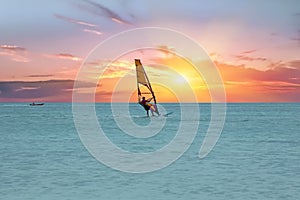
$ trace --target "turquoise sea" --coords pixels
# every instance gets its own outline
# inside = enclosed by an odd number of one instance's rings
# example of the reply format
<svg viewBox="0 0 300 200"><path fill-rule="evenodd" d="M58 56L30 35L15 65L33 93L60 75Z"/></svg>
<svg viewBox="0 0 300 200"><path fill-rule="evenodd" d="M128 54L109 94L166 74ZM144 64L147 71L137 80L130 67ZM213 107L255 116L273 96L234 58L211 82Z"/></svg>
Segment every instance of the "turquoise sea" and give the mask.
<svg viewBox="0 0 300 200"><path fill-rule="evenodd" d="M139 199L173 200L178 199L198 200L202 199L209 200L285 199L299 199L300 193L300 103L237 103L227 104L226 119L222 133L214 149L203 159L198 158L198 153L210 121L211 104L200 104L200 120L196 122L190 121L180 118L179 104L162 104L167 112L175 112L167 117L163 118L166 122L165 127L156 135L149 138L136 138L123 133L117 126L115 122L116 117L130 117L121 115L116 116L111 113L109 104L96 104L97 117L109 139L120 148L133 152L151 152L164 146L175 136L179 125L184 120L188 123L199 123L197 134L190 147L182 156L169 166L149 173L127 173L113 169L101 163L90 154L81 141L74 124L71 103L47 103L43 106L32 107L25 103L0 103L0 200L32 200L55 199L72 200L93 199L113 200L122 199L126 200ZM141 126L146 126L150 120L163 120L159 118L147 118L142 108L135 104L130 104L130 111L132 120Z"/></svg>

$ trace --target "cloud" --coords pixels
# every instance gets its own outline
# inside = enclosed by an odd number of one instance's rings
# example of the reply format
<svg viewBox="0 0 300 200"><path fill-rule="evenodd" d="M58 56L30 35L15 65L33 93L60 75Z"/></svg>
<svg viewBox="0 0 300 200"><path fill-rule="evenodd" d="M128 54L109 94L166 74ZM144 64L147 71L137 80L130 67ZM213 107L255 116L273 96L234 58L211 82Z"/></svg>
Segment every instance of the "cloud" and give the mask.
<svg viewBox="0 0 300 200"><path fill-rule="evenodd" d="M102 35L102 32L101 32L97 30L87 29L83 29L84 32L92 33L98 35Z"/></svg>
<svg viewBox="0 0 300 200"><path fill-rule="evenodd" d="M101 35L102 33L97 29L98 25L84 21L71 18L57 14L54 14L55 17L64 21L74 24L86 27L88 27L83 29L84 32L92 33L97 35Z"/></svg>
<svg viewBox="0 0 300 200"><path fill-rule="evenodd" d="M269 62L271 63L267 65L266 68L267 69L273 69L283 67L288 67L286 65L288 64L283 62L283 61L280 60L275 62Z"/></svg>
<svg viewBox="0 0 300 200"><path fill-rule="evenodd" d="M300 30L297 31L297 35L298 36L294 37L289 38L294 41L296 41L300 43Z"/></svg>
<svg viewBox="0 0 300 200"><path fill-rule="evenodd" d="M16 51L26 51L26 49L25 48L13 45L1 45L0 48L5 50Z"/></svg>
<svg viewBox="0 0 300 200"><path fill-rule="evenodd" d="M226 88L229 101L237 101L238 98L241 101L293 101L300 102L300 60L293 60L293 61L282 63L276 67L264 71L251 68L247 68L243 65L236 66L223 63L216 62Z"/></svg>
<svg viewBox="0 0 300 200"><path fill-rule="evenodd" d="M258 50L255 49L251 50L243 51L242 54L249 54L253 53L257 51Z"/></svg>
<svg viewBox="0 0 300 200"><path fill-rule="evenodd" d="M43 75L29 75L25 77L36 78L42 78L55 76L50 74L47 74Z"/></svg>
<svg viewBox="0 0 300 200"><path fill-rule="evenodd" d="M4 45L0 45L0 55L9 57L12 60L16 62L30 62L30 61L27 56L27 52L26 48L20 47L15 45L11 45L3 44Z"/></svg>
<svg viewBox="0 0 300 200"><path fill-rule="evenodd" d="M213 60L221 60L222 59L222 55L216 52L211 52L210 54L209 52L209 57Z"/></svg>
<svg viewBox="0 0 300 200"><path fill-rule="evenodd" d="M98 102L110 102L111 100L112 92L110 91L98 91L95 95L95 100Z"/></svg>
<svg viewBox="0 0 300 200"><path fill-rule="evenodd" d="M93 14L100 16L103 16L117 23L122 24L127 24L132 25L132 23L126 20L116 13L110 9L100 4L89 0L85 0L86 3L90 5L91 6L83 5L79 5L80 8L84 10L88 11Z"/></svg>
<svg viewBox="0 0 300 200"><path fill-rule="evenodd" d="M295 37L291 38L291 40L295 41L300 42L300 37Z"/></svg>
<svg viewBox="0 0 300 200"><path fill-rule="evenodd" d="M65 59L73 60L74 61L78 61L83 60L79 57L75 56L71 54L65 53L60 53L53 56L57 56L58 58Z"/></svg>
<svg viewBox="0 0 300 200"><path fill-rule="evenodd" d="M289 38L293 41L297 41L296 42L300 43L300 28L299 30L300 22L299 24L300 18L300 13L295 13L293 16L295 17L298 23L296 26L297 30L296 35L295 33L296 36Z"/></svg>
<svg viewBox="0 0 300 200"><path fill-rule="evenodd" d="M0 82L0 101L10 100L13 101L31 101L35 100L52 101L71 101L74 82L74 80L49 80L47 81L32 81L28 82L24 81L18 81ZM86 88L94 86L89 83L80 83L81 88Z"/></svg>
<svg viewBox="0 0 300 200"><path fill-rule="evenodd" d="M68 22L75 24L80 25L91 27L97 27L97 25L90 23L84 21L78 20L64 16L58 14L54 14L55 17L57 18L65 21Z"/></svg>
<svg viewBox="0 0 300 200"><path fill-rule="evenodd" d="M286 93L292 91L296 89L300 89L300 84L295 84L283 82L264 82L260 85L266 89L270 90L274 90L279 92L282 93Z"/></svg>
<svg viewBox="0 0 300 200"><path fill-rule="evenodd" d="M130 72L130 69L122 67L111 67L107 69L101 77L102 78L106 79L107 78L118 78L125 77L123 76Z"/></svg>
<svg viewBox="0 0 300 200"><path fill-rule="evenodd" d="M165 45L161 45L156 47L159 48L157 50L164 53L166 56L173 55L175 52L176 54L176 49L174 47L170 47Z"/></svg>
<svg viewBox="0 0 300 200"><path fill-rule="evenodd" d="M124 61L118 61L120 62L115 62L111 63L111 65L106 69L101 78L108 79L121 78L125 76L127 74L133 71L131 70L133 69L129 63Z"/></svg>
<svg viewBox="0 0 300 200"><path fill-rule="evenodd" d="M238 81L242 82L246 81L269 81L276 82L276 81L280 82L293 83L300 84L300 80L295 79L295 78L300 77L300 61L298 60L294 60L286 63L283 63L279 66L265 71L259 70L252 68L246 68L246 67L242 65L236 66L223 63L216 63L222 75L224 80L231 81Z"/></svg>
<svg viewBox="0 0 300 200"><path fill-rule="evenodd" d="M130 73L131 76L134 68L134 64L135 63L124 60L112 61L108 60L104 60L98 59L100 60L96 60L88 62L85 63L85 66L87 66L90 68L90 72L91 76L95 76L95 74L97 74L97 78L99 78L99 69L101 69L101 71L104 69L103 73L101 75L101 79L110 79L121 78Z"/></svg>
<svg viewBox="0 0 300 200"><path fill-rule="evenodd" d="M64 59L75 61L80 61L83 59L81 58L76 56L68 53L61 53L57 54L45 54L44 56L51 58L55 58Z"/></svg>
<svg viewBox="0 0 300 200"><path fill-rule="evenodd" d="M288 61L287 66L288 66L295 69L300 69L300 60L294 60L289 62Z"/></svg>
<svg viewBox="0 0 300 200"><path fill-rule="evenodd" d="M241 61L267 61L267 58L261 57L254 57L243 55L237 55L234 57Z"/></svg>
<svg viewBox="0 0 300 200"><path fill-rule="evenodd" d="M51 96L59 96L63 94L63 90L65 89L69 89L73 87L73 81L67 80L62 80L60 81L36 81L28 82L22 81L0 82L0 92L1 90L0 98L28 99L43 98ZM68 95L66 92L64 95Z"/></svg>

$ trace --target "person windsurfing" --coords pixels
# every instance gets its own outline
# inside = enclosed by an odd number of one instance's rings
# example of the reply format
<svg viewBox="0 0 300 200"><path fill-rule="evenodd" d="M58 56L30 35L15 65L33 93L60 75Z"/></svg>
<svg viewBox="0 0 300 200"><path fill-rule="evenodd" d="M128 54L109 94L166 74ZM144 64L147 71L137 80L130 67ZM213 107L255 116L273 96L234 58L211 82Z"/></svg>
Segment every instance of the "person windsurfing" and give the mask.
<svg viewBox="0 0 300 200"><path fill-rule="evenodd" d="M143 106L147 113L147 116L149 116L149 110L151 110L152 116L154 116L153 112L155 109L151 103L150 102L152 99L153 98L145 99L145 97L142 97L142 99L139 103Z"/></svg>

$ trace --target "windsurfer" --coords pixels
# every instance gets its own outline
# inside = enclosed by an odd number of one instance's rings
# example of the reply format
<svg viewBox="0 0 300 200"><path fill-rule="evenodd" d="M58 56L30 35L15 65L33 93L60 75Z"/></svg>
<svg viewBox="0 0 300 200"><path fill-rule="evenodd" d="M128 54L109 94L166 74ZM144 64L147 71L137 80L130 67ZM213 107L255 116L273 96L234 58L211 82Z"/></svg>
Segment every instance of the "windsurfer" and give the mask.
<svg viewBox="0 0 300 200"><path fill-rule="evenodd" d="M147 113L147 116L149 116L149 110L151 109L152 115L153 117L154 113L153 115L153 110L150 108L152 107L152 104L149 103L152 99L153 98L145 99L145 97L142 97L142 99L139 103L143 106Z"/></svg>

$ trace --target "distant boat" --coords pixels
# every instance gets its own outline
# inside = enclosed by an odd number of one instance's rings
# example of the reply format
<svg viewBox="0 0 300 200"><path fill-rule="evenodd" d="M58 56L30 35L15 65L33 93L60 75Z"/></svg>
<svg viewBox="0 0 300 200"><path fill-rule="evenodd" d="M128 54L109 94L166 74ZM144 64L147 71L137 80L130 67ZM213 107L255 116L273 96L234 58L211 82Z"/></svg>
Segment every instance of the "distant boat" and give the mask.
<svg viewBox="0 0 300 200"><path fill-rule="evenodd" d="M45 104L43 103L37 103L34 102L29 104L31 106L43 106Z"/></svg>

